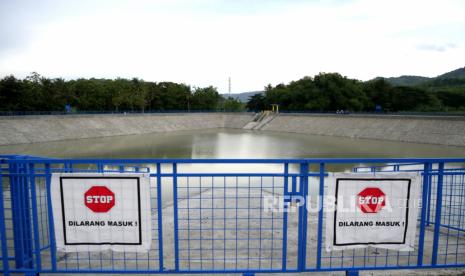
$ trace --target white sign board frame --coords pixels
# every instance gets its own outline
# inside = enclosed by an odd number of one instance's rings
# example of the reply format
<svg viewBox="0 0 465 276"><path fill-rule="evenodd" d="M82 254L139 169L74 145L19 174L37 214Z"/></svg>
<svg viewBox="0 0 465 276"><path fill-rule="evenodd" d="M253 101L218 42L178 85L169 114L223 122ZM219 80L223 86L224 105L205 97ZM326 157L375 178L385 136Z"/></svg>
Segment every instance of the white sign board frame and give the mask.
<svg viewBox="0 0 465 276"><path fill-rule="evenodd" d="M136 173L52 173L51 190L52 208L53 212L55 236L57 250L65 252L99 251L110 250L121 252L146 252L150 250L152 225L151 218L150 187L150 174ZM114 200L113 204L108 211L95 211L86 205L94 200L85 196L91 189L104 187L111 192L110 199Z"/></svg>
<svg viewBox="0 0 465 276"><path fill-rule="evenodd" d="M326 213L326 225L325 238L327 251L372 247L403 251L414 251L415 238L420 202L421 174L417 173L401 173L338 173L330 174L327 181L329 198L325 199L334 202L327 202L335 208ZM370 213L365 213L357 206L358 194L367 188L379 189L386 193L383 204L387 204L378 210Z"/></svg>

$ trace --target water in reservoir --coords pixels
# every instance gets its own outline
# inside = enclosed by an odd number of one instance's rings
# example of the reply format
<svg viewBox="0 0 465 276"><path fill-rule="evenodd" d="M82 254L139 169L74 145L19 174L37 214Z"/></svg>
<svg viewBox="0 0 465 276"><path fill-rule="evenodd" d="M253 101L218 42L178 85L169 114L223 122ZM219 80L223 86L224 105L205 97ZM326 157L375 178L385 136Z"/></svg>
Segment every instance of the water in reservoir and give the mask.
<svg viewBox="0 0 465 276"><path fill-rule="evenodd" d="M0 146L0 154L24 154L54 157L79 158L89 157L102 158L281 158L372 157L465 157L465 147L459 147L423 144L337 137L263 131L254 131L227 129L212 129L210 130L180 131L176 132L110 137L16 145Z"/></svg>
<svg viewBox="0 0 465 276"><path fill-rule="evenodd" d="M251 159L274 158L338 158L361 157L371 158L434 157L465 157L465 147L458 147L411 143L323 136L287 133L225 129L212 129L208 130L185 131L99 138L40 143L0 146L0 154L24 154L40 156L71 158L176 158L230 158ZM245 164L186 164L178 166L178 172L183 173L243 172L256 173L274 172L283 173L283 165ZM367 164L329 164L324 168L328 171L342 171L349 170L353 167ZM171 198L171 180L166 178L167 184L162 197ZM163 172L168 173L172 172L172 168L167 165L161 168ZM296 166L290 166L290 172L296 172L300 169ZM156 171L154 164L147 164L151 171ZM223 183L220 178L214 182ZM191 180L190 185L198 185Z"/></svg>
<svg viewBox="0 0 465 276"><path fill-rule="evenodd" d="M71 158L84 158L88 157L99 158L211 158L219 159L226 158L253 159L272 158L341 158L356 157L377 158L392 157L396 158L409 157L465 157L465 147L458 147L400 142L361 139L263 131L224 129L211 129L209 130L181 131L175 132L74 140L4 146L0 146L0 154L26 154L40 156ZM184 166L184 172L194 172L211 171L216 167L215 171L223 169L229 172L240 172L277 171L282 172L282 168L265 168L265 166L253 167L256 165L228 166L211 164L207 166ZM338 171L350 169L354 166L367 164L342 164L338 165L329 165L325 168L330 171ZM298 170L294 165L293 171Z"/></svg>

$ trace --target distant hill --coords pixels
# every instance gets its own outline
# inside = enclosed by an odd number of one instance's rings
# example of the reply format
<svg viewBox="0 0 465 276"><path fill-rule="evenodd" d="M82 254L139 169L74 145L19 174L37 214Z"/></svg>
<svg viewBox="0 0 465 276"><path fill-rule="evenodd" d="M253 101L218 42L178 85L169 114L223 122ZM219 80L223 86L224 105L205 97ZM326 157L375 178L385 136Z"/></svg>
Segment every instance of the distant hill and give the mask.
<svg viewBox="0 0 465 276"><path fill-rule="evenodd" d="M436 83L441 83L446 79L460 79L465 78L465 67L464 67L440 75L436 77L432 78L420 76L402 75L404 76L384 78L387 82L394 86L415 86L426 85L424 86L436 85Z"/></svg>
<svg viewBox="0 0 465 276"><path fill-rule="evenodd" d="M396 77L385 78L385 80L389 83L394 86L414 86L422 84L430 80L431 80L431 78L419 76L402 75L404 76Z"/></svg>
<svg viewBox="0 0 465 276"><path fill-rule="evenodd" d="M434 91L440 91L445 89L454 88L460 88L461 90L465 89L465 67L464 67L440 75L432 78L428 77L420 76L408 75L404 75L397 77L392 77L384 78L387 82L394 86L413 86ZM243 103L247 103L252 96L256 94L264 94L264 91L249 91L251 92L246 92L231 94L231 97L236 99ZM228 98L229 94L222 94L223 98ZM378 77L374 79L379 79L383 77Z"/></svg>
<svg viewBox="0 0 465 276"><path fill-rule="evenodd" d="M436 79L443 79L460 78L465 78L465 67L463 67L449 72L438 76L437 75Z"/></svg>
<svg viewBox="0 0 465 276"><path fill-rule="evenodd" d="M263 91L253 91L249 92L244 92L235 94L231 94L231 97L236 99L240 101L240 102L247 103L252 96L256 94L262 94L265 92ZM221 95L225 98L228 98L229 95L227 94L223 94Z"/></svg>

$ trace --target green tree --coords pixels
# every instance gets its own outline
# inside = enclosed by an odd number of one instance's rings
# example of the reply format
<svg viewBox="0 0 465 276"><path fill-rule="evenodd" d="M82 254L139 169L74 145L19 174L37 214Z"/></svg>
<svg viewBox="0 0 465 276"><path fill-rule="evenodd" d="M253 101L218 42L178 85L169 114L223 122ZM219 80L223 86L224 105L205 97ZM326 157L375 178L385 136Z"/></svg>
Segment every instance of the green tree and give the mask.
<svg viewBox="0 0 465 276"><path fill-rule="evenodd" d="M215 87L209 86L210 87L200 88L195 88L193 94L191 98L191 109L196 110L215 110L217 107L221 97Z"/></svg>
<svg viewBox="0 0 465 276"><path fill-rule="evenodd" d="M21 81L17 79L12 75L3 78L0 83L0 110L5 111L11 111L20 110L24 107L28 107L27 109L24 109L24 111L32 110L33 107L29 107L29 103L24 104L23 100L28 100L23 98L24 92L23 85Z"/></svg>
<svg viewBox="0 0 465 276"><path fill-rule="evenodd" d="M228 99L223 99L222 103L221 104L223 108L224 111L229 112L240 112L245 110L245 106L243 103L236 99L231 97L226 98Z"/></svg>
<svg viewBox="0 0 465 276"><path fill-rule="evenodd" d="M249 111L253 111L258 112L264 110L265 110L266 106L265 100L265 96L262 94L260 93L258 93L250 97L246 105L246 107Z"/></svg>

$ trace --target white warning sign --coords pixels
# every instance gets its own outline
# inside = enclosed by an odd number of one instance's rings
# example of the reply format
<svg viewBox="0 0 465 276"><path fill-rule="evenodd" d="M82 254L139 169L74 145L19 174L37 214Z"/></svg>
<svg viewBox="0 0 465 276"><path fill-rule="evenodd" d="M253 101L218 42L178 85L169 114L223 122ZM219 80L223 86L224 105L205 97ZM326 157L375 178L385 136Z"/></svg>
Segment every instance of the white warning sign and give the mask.
<svg viewBox="0 0 465 276"><path fill-rule="evenodd" d="M326 251L354 248L375 247L403 251L414 251L416 224L420 202L421 176L417 173L380 173L376 174L346 173L336 173L330 175L328 179L328 189L329 195L327 199L334 208L326 214Z"/></svg>
<svg viewBox="0 0 465 276"><path fill-rule="evenodd" d="M74 173L52 174L51 191L55 235L57 250L66 252L97 251L107 250L131 252L145 252L150 250L151 234L150 189L150 179L148 174L108 174Z"/></svg>

